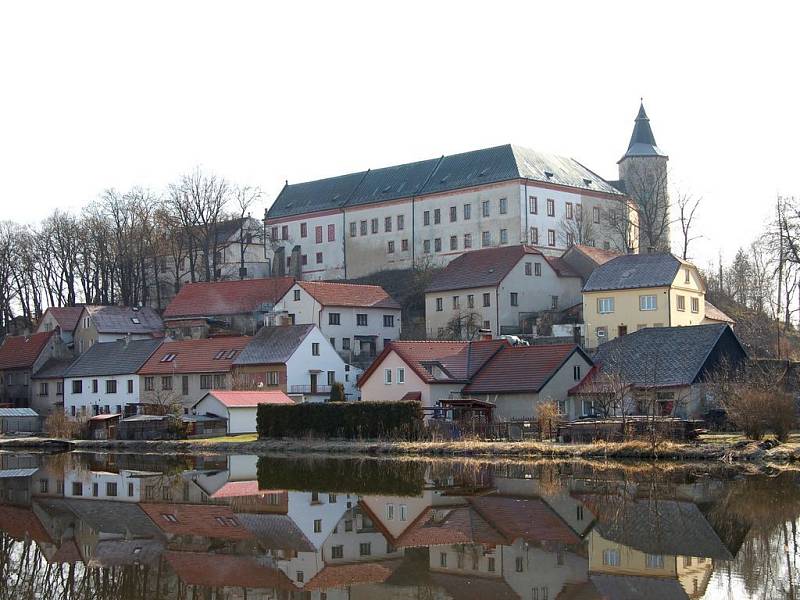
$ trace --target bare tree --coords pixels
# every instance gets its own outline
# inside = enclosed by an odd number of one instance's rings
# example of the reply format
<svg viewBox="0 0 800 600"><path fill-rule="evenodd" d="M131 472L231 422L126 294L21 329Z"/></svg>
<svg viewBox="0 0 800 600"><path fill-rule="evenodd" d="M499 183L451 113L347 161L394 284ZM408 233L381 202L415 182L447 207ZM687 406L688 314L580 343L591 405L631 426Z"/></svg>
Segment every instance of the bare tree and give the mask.
<svg viewBox="0 0 800 600"><path fill-rule="evenodd" d="M457 340L472 339L481 327L481 315L473 311L468 311L464 312L458 311L446 324L443 332L440 338L442 339Z"/></svg>
<svg viewBox="0 0 800 600"><path fill-rule="evenodd" d="M587 217L581 205L577 204L572 215L567 214L560 222L560 226L559 230L562 243L566 246L570 246L574 244L591 244L596 240L595 229L591 217Z"/></svg>
<svg viewBox="0 0 800 600"><path fill-rule="evenodd" d="M242 186L235 189L235 199L241 224L239 228L239 278L243 279L247 276L246 269L246 260L247 248L255 241L261 238L261 228L253 229L245 226L250 217L250 210L253 205L260 200L262 193L259 187Z"/></svg>
<svg viewBox="0 0 800 600"><path fill-rule="evenodd" d="M639 235L638 231L639 225L639 216L633 201L621 200L609 204L605 209L601 210L600 219L605 228L612 233L612 244L616 250L622 253L630 253L639 249Z"/></svg>
<svg viewBox="0 0 800 600"><path fill-rule="evenodd" d="M627 168L625 178L626 193L635 201L639 234L640 251L669 251L669 233L671 222L670 217L668 187L668 173L666 169L661 170L648 168L644 163L631 163Z"/></svg>
<svg viewBox="0 0 800 600"><path fill-rule="evenodd" d="M696 197L686 193L676 193L676 205L678 209L678 220L681 230L681 256L684 260L688 260L689 256L688 252L690 243L698 239L703 236L697 235L693 235L693 231L695 216L703 197Z"/></svg>

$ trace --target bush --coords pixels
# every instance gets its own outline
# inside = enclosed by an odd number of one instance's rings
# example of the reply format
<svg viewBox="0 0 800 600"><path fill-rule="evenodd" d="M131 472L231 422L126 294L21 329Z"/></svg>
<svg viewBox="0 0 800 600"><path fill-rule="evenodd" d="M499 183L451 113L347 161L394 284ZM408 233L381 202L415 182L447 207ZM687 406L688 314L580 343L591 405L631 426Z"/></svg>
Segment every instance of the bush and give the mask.
<svg viewBox="0 0 800 600"><path fill-rule="evenodd" d="M262 404L257 407L257 430L261 438L303 437L310 435L319 437L356 439L361 438L382 438L417 439L421 430L422 412L418 402L337 402L335 403L305 403L290 405L274 405Z"/></svg>
<svg viewBox="0 0 800 600"><path fill-rule="evenodd" d="M346 400L345 395L344 386L342 382L336 382L332 385L331 389L329 401L332 402L343 402Z"/></svg>
<svg viewBox="0 0 800 600"><path fill-rule="evenodd" d="M44 431L49 437L65 439L79 439L87 437L87 423L68 418L64 412L56 410L45 419L44 426Z"/></svg>

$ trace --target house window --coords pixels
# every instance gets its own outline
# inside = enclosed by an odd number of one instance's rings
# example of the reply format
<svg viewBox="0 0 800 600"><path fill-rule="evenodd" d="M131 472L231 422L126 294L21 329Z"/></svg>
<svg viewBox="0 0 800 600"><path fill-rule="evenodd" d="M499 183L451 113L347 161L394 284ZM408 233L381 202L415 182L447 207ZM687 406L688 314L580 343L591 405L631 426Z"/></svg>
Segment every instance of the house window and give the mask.
<svg viewBox="0 0 800 600"><path fill-rule="evenodd" d="M472 247L472 238L470 233L465 233L464 236L463 241L463 245L464 249L468 249Z"/></svg>
<svg viewBox="0 0 800 600"><path fill-rule="evenodd" d="M313 344L312 342L312 356L319 356L320 354L320 345L318 342L314 342Z"/></svg>
<svg viewBox="0 0 800 600"><path fill-rule="evenodd" d="M474 308L474 296L473 294L469 294L468 296L467 294L467 305L470 309Z"/></svg>
<svg viewBox="0 0 800 600"><path fill-rule="evenodd" d="M518 306L518 293L516 292L511 292L510 295L510 302L511 306Z"/></svg>
<svg viewBox="0 0 800 600"><path fill-rule="evenodd" d="M466 220L470 220L471 218L471 204L464 204L463 207L463 219Z"/></svg>
<svg viewBox="0 0 800 600"><path fill-rule="evenodd" d="M534 245L538 245L539 241L538 234L538 228L534 227L530 227L530 243Z"/></svg>
<svg viewBox="0 0 800 600"><path fill-rule="evenodd" d="M288 240L289 238L289 229L287 225L283 225L282 228L281 235L283 240Z"/></svg>
<svg viewBox="0 0 800 600"><path fill-rule="evenodd" d="M507 214L507 198L500 198L499 201L499 213L502 214Z"/></svg>
<svg viewBox="0 0 800 600"><path fill-rule="evenodd" d="M106 496L112 497L116 497L118 492L117 491L117 483L115 482L107 482L106 487Z"/></svg>
<svg viewBox="0 0 800 600"><path fill-rule="evenodd" d="M429 239L427 239L423 241L423 252L426 254L430 254L431 248L431 243Z"/></svg>
<svg viewBox="0 0 800 600"><path fill-rule="evenodd" d="M355 222L350 222L349 226L350 232L350 237L356 237L357 233L357 223Z"/></svg>
<svg viewBox="0 0 800 600"><path fill-rule="evenodd" d="M656 295L640 295L639 299L640 307L640 311L652 311L657 310L657 299Z"/></svg>
<svg viewBox="0 0 800 600"><path fill-rule="evenodd" d="M205 374L200 376L200 389L207 390L212 388L213 383L213 379L212 375Z"/></svg>
<svg viewBox="0 0 800 600"><path fill-rule="evenodd" d="M153 391L154 389L154 377L150 376L148 376L144 378L144 387L145 391Z"/></svg>
<svg viewBox="0 0 800 600"><path fill-rule="evenodd" d="M447 567L447 553L445 552L440 552L440 567L445 568Z"/></svg>
<svg viewBox="0 0 800 600"><path fill-rule="evenodd" d="M327 227L327 242L331 242L335 241L335 225L330 223Z"/></svg>
<svg viewBox="0 0 800 600"><path fill-rule="evenodd" d="M394 518L394 504L388 503L385 505L386 511L386 519L389 520L393 520Z"/></svg>
<svg viewBox="0 0 800 600"><path fill-rule="evenodd" d="M161 389L165 391L173 390L172 389L173 385L172 384L172 376L162 376L161 379Z"/></svg>
<svg viewBox="0 0 800 600"><path fill-rule="evenodd" d="M699 313L699 298L691 298L691 311L694 313Z"/></svg>
<svg viewBox="0 0 800 600"><path fill-rule="evenodd" d="M495 572L495 558L493 557L488 557L487 560L487 571L490 572Z"/></svg>
<svg viewBox="0 0 800 600"><path fill-rule="evenodd" d="M459 296L453 296L452 299L452 308L455 309L459 309L460 305L460 303Z"/></svg>
<svg viewBox="0 0 800 600"><path fill-rule="evenodd" d="M331 547L331 558L334 559L339 559L343 558L343 545L337 545Z"/></svg>
<svg viewBox="0 0 800 600"><path fill-rule="evenodd" d="M56 395L59 396L63 396L64 392L64 385L63 381L57 381L56 384Z"/></svg>
<svg viewBox="0 0 800 600"><path fill-rule="evenodd" d="M620 567L620 553L618 549L604 549L602 556L602 561L603 565L607 566Z"/></svg>
<svg viewBox="0 0 800 600"><path fill-rule="evenodd" d="M676 298L676 303L678 312L679 311L685 311L685 296L681 295L677 295Z"/></svg>
<svg viewBox="0 0 800 600"><path fill-rule="evenodd" d="M279 239L278 232L278 227L272 227L271 230L271 239L273 240L277 240Z"/></svg>
<svg viewBox="0 0 800 600"><path fill-rule="evenodd" d="M133 379L128 379L127 382L127 393L129 394L133 394L134 390L134 384Z"/></svg>
<svg viewBox="0 0 800 600"><path fill-rule="evenodd" d="M434 224L440 224L441 220L441 210L437 208L438 209L434 209Z"/></svg>
<svg viewBox="0 0 800 600"><path fill-rule="evenodd" d="M275 371L268 371L267 374L267 385L272 386L279 386L279 372Z"/></svg>
<svg viewBox="0 0 800 600"><path fill-rule="evenodd" d="M359 313L356 315L357 319L357 326L367 326L368 324L368 315L364 313Z"/></svg>
<svg viewBox="0 0 800 600"><path fill-rule="evenodd" d="M189 394L189 376L183 374L182 378L181 391L183 396L188 396Z"/></svg>
<svg viewBox="0 0 800 600"><path fill-rule="evenodd" d="M340 325L340 313L329 313L329 325Z"/></svg>
<svg viewBox="0 0 800 600"><path fill-rule="evenodd" d="M370 222L370 230L372 234L377 234L379 229L379 222L378 218L372 218Z"/></svg>
<svg viewBox="0 0 800 600"><path fill-rule="evenodd" d="M614 297L606 297L602 298L597 298L597 309L598 313L603 314L608 314L614 312Z"/></svg>
<svg viewBox="0 0 800 600"><path fill-rule="evenodd" d="M315 229L315 242L318 243L322 243L323 239L323 230L322 226L316 226Z"/></svg>
<svg viewBox="0 0 800 600"><path fill-rule="evenodd" d="M405 370L402 366L397 369L397 384L404 384L405 380ZM402 509L402 504L401 507Z"/></svg>
<svg viewBox="0 0 800 600"><path fill-rule="evenodd" d="M600 223L600 208L598 207L593 207L593 223L598 224Z"/></svg>
<svg viewBox="0 0 800 600"><path fill-rule="evenodd" d="M538 214L538 204L537 197L533 196L529 196L529 201L528 199L529 207L529 213L532 214Z"/></svg>
<svg viewBox="0 0 800 600"><path fill-rule="evenodd" d="M321 252L317 252L316 255L316 262L317 264L321 264L323 261L323 253Z"/></svg>
<svg viewBox="0 0 800 600"><path fill-rule="evenodd" d="M490 293L483 293L482 298L483 303L483 307L490 307L491 303L490 302L490 297L491 299Z"/></svg>
<svg viewBox="0 0 800 600"><path fill-rule="evenodd" d="M442 249L441 238L435 238L434 241L434 251L437 252L441 252Z"/></svg>
<svg viewBox="0 0 800 600"><path fill-rule="evenodd" d="M487 231L483 231L481 235L482 235L481 241L482 243L482 247L487 247L491 245L491 232Z"/></svg>
<svg viewBox="0 0 800 600"><path fill-rule="evenodd" d="M664 569L664 555L645 554L645 565L647 569Z"/></svg>
<svg viewBox="0 0 800 600"><path fill-rule="evenodd" d="M556 295L552 295L551 298L551 310L557 310L558 308L558 303L559 297Z"/></svg>
<svg viewBox="0 0 800 600"><path fill-rule="evenodd" d="M342 349L345 350L350 350L350 338L342 338Z"/></svg>
<svg viewBox="0 0 800 600"><path fill-rule="evenodd" d="M387 232L391 232L392 230L393 221L391 216L384 218L384 231Z"/></svg>
<svg viewBox="0 0 800 600"><path fill-rule="evenodd" d="M406 252L409 250L409 240L407 239L402 239L401 242L401 251Z"/></svg>
<svg viewBox="0 0 800 600"><path fill-rule="evenodd" d="M299 289L295 289L293 292L293 300L295 301L299 301L301 297L301 293Z"/></svg>
<svg viewBox="0 0 800 600"><path fill-rule="evenodd" d="M690 275L690 270L687 268L685 268L684 271L684 283L690 283L691 280Z"/></svg>
<svg viewBox="0 0 800 600"><path fill-rule="evenodd" d="M73 380L72 383L72 393L74 394L78 394L82 393L82 380Z"/></svg>
<svg viewBox="0 0 800 600"><path fill-rule="evenodd" d="M457 250L458 243L458 239L457 236L453 235L454 236L450 236L450 250Z"/></svg>
<svg viewBox="0 0 800 600"><path fill-rule="evenodd" d="M488 200L481 202L482 216L485 217L489 217L490 215L490 202Z"/></svg>
<svg viewBox="0 0 800 600"><path fill-rule="evenodd" d="M490 321L488 320L484 320L483 323L483 329L490 329Z"/></svg>
<svg viewBox="0 0 800 600"><path fill-rule="evenodd" d="M109 394L113 394L117 393L117 384L116 380L112 379L110 379L106 381L106 393Z"/></svg>
<svg viewBox="0 0 800 600"><path fill-rule="evenodd" d="M456 222L457 220L457 207L455 206L451 206L449 210L450 223L451 222Z"/></svg>
<svg viewBox="0 0 800 600"><path fill-rule="evenodd" d="M430 211L424 211L423 214L423 223L425 226L430 225Z"/></svg>
<svg viewBox="0 0 800 600"><path fill-rule="evenodd" d="M579 505L577 506L576 507L576 519L581 522L584 518L584 510L583 506Z"/></svg>
<svg viewBox="0 0 800 600"><path fill-rule="evenodd" d="M214 389L220 390L226 388L226 378L225 374L217 374L213 376L213 381Z"/></svg>
<svg viewBox="0 0 800 600"><path fill-rule="evenodd" d="M302 571L296 571L296 579L298 583L304 583L304 572Z"/></svg>
<svg viewBox="0 0 800 600"><path fill-rule="evenodd" d="M546 204L547 202L547 216L552 217L556 216L555 215L555 209L554 200L552 199L547 199Z"/></svg>
<svg viewBox="0 0 800 600"><path fill-rule="evenodd" d="M73 482L72 485L72 495L75 496L82 496L83 494L83 486L82 482Z"/></svg>
<svg viewBox="0 0 800 600"><path fill-rule="evenodd" d="M579 381L581 378L581 366L579 365L574 365L573 368L573 377L574 381Z"/></svg>
<svg viewBox="0 0 800 600"><path fill-rule="evenodd" d="M570 202L566 202L565 205L565 213L566 219L571 220L573 219L573 204Z"/></svg>
<svg viewBox="0 0 800 600"><path fill-rule="evenodd" d="M574 233L572 232L567 232L566 236L566 240L567 246L572 246L574 243Z"/></svg>
<svg viewBox="0 0 800 600"><path fill-rule="evenodd" d="M556 242L556 238L555 231L551 229L549 230L548 231L548 245L551 246L555 246Z"/></svg>
<svg viewBox="0 0 800 600"><path fill-rule="evenodd" d="M39 389L39 395L42 396L47 396L48 394L48 382L40 382Z"/></svg>
<svg viewBox="0 0 800 600"><path fill-rule="evenodd" d="M301 265L305 266L308 262L308 258L306 254L302 254L301 257Z"/></svg>
<svg viewBox="0 0 800 600"><path fill-rule="evenodd" d="M97 379L93 379L92 382L92 393L98 393L99 387L99 380Z"/></svg>
<svg viewBox="0 0 800 600"><path fill-rule="evenodd" d="M441 298L436 298L436 311L440 313L443 309L443 299Z"/></svg>
<svg viewBox="0 0 800 600"><path fill-rule="evenodd" d="M361 220L359 226L360 231L360 235L363 236L367 234L367 221L365 220Z"/></svg>
<svg viewBox="0 0 800 600"><path fill-rule="evenodd" d="M362 542L359 547L359 552L360 556L370 556L371 554L371 543L367 542L366 543Z"/></svg>
<svg viewBox="0 0 800 600"><path fill-rule="evenodd" d="M307 236L307 223L301 223L300 226L300 237L302 238L306 238Z"/></svg>
<svg viewBox="0 0 800 600"><path fill-rule="evenodd" d="M508 242L508 233L507 229L501 229L500 232L500 244L507 244Z"/></svg>
<svg viewBox="0 0 800 600"><path fill-rule="evenodd" d="M387 253L392 255L395 251L395 242L393 241L388 241L387 244Z"/></svg>
<svg viewBox="0 0 800 600"><path fill-rule="evenodd" d="M525 265L525 275L527 276L531 276L532 274L532 263L530 262L526 262Z"/></svg>
<svg viewBox="0 0 800 600"><path fill-rule="evenodd" d="M515 562L515 568L516 572L523 572L524 568L524 561L523 557L516 557Z"/></svg>
<svg viewBox="0 0 800 600"><path fill-rule="evenodd" d="M394 327L394 315L383 315L383 326L389 328Z"/></svg>
<svg viewBox="0 0 800 600"><path fill-rule="evenodd" d="M397 218L397 230L400 231L404 230L404 215L398 215Z"/></svg>

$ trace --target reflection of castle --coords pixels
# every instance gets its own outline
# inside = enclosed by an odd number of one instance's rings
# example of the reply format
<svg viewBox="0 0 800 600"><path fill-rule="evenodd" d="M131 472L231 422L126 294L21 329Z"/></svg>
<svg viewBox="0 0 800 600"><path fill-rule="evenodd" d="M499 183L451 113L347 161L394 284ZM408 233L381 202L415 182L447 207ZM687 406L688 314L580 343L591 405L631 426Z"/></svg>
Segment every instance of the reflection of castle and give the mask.
<svg viewBox="0 0 800 600"><path fill-rule="evenodd" d="M34 541L47 563L106 569L124 585L153 594L157 589L163 598L309 598L313 600L426 597L434 599L477 598L559 600L614 598L701 598L717 564L734 558L745 529L718 533L709 515L720 489L692 482L640 491L635 483L560 477L522 466L509 473L487 468L441 473L441 469L421 465L412 492L346 493L286 490L258 484L258 458L230 457L171 474L98 464L83 465L1 456L0 468L0 528L9 538ZM297 487L313 487L313 482L304 481Z"/></svg>

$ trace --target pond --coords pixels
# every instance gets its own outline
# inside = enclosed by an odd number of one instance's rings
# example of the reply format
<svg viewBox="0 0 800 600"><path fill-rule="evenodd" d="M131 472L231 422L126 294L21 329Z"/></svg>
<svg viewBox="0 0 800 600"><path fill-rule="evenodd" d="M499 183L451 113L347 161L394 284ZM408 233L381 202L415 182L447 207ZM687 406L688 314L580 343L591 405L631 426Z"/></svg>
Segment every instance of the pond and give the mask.
<svg viewBox="0 0 800 600"><path fill-rule="evenodd" d="M217 456L203 457L109 454L0 454L0 600L24 598L171 599L432 599L522 599L526 600L796 598L799 583L797 526L800 514L800 473L749 474L731 467L707 465L598 463L566 461L398 460L371 458Z"/></svg>

